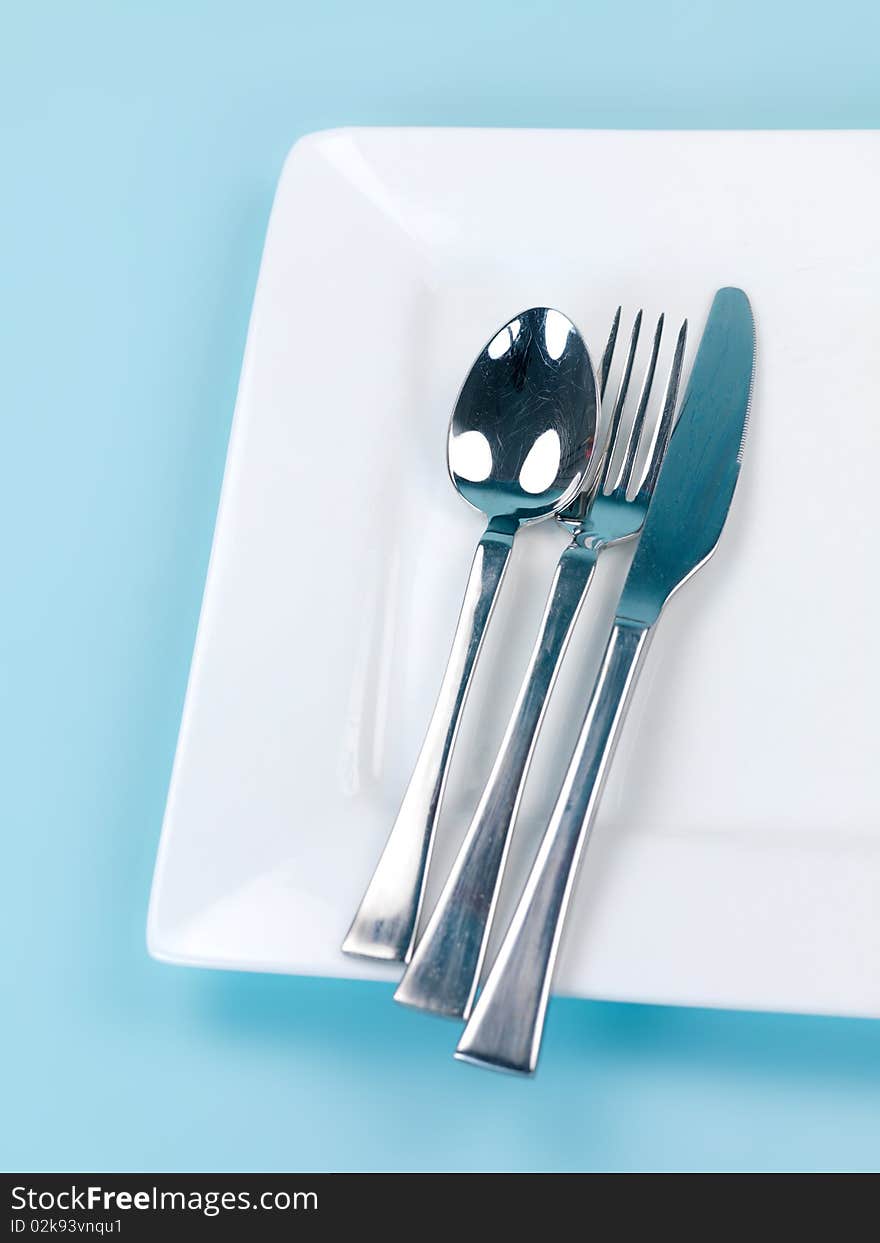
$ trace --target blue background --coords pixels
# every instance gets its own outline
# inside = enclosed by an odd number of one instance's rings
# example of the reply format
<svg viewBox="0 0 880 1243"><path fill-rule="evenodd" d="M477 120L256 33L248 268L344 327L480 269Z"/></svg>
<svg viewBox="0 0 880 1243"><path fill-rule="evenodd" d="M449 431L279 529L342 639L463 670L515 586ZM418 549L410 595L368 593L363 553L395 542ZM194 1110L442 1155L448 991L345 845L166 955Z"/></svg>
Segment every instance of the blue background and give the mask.
<svg viewBox="0 0 880 1243"><path fill-rule="evenodd" d="M7 1170L740 1169L876 1168L880 1162L880 1024L561 1001L551 1008L541 1072L533 1083L488 1074L451 1062L449 1027L392 1006L387 986L202 972L158 965L145 956L144 927L148 891L203 586L247 320L274 185L287 149L302 132L344 124L449 124L644 127L875 127L880 125L880 9L871 3L666 3L378 2L101 3L8 5L0 54L1 523L3 602L0 612L0 815L3 827L4 1014L0 1050L5 1079L0 1165Z"/></svg>

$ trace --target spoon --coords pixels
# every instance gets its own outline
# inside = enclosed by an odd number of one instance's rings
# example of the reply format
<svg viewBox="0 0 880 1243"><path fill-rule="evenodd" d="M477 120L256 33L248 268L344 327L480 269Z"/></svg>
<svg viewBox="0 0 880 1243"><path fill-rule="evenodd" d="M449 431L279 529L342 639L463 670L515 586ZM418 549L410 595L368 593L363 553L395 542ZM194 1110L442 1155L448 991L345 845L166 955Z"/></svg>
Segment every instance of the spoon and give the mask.
<svg viewBox="0 0 880 1243"><path fill-rule="evenodd" d="M450 421L447 449L448 470L457 492L489 520L476 550L449 659L427 734L391 833L342 948L347 953L394 961L409 961L417 929L436 825L459 724L485 633L505 573L514 537L520 526L544 519L565 508L599 471L595 449L599 410L598 387L593 365L581 335L569 319L556 310L542 307L523 311L499 330L476 358L459 396Z"/></svg>

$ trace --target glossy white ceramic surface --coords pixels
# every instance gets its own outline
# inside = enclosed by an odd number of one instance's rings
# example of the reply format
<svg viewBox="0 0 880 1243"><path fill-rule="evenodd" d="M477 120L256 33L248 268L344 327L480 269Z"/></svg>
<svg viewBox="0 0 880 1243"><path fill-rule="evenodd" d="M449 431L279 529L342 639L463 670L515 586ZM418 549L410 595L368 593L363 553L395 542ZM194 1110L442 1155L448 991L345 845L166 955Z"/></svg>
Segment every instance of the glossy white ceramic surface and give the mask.
<svg viewBox="0 0 880 1243"><path fill-rule="evenodd" d="M577 892L557 979L558 991L590 997L880 1016L880 787L877 776L880 664L872 640L880 604L874 506L880 432L876 378L880 324L880 137L875 133L660 133L387 129L326 132L298 142L287 161L275 201L252 316L216 532L152 895L148 934L150 952L165 960L209 966L392 979L400 969L345 957L338 949L397 810L438 686L480 520L453 492L444 465L446 423L464 374L491 329L527 305L556 305L574 319L598 356L615 307L691 318L691 355L716 286L741 284L756 309L759 357L753 419L740 487L715 559L675 598L661 624L621 744ZM474 684L449 783L427 907L463 833L507 720L564 536L548 523L522 532ZM599 567L538 746L505 888L506 906L557 791L630 552L616 548Z"/></svg>

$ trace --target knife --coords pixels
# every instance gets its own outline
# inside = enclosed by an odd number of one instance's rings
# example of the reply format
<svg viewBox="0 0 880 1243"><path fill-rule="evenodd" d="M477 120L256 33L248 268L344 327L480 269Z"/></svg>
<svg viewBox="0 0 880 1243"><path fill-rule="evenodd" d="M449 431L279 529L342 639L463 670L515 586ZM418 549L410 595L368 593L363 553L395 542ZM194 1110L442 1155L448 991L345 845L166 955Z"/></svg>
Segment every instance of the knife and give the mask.
<svg viewBox="0 0 880 1243"><path fill-rule="evenodd" d="M749 420L755 357L754 319L744 291L726 287L715 294L676 424L645 520L643 530L621 597L582 729L545 835L502 945L456 1051L456 1058L497 1069L530 1075L536 1067L554 967L579 862L586 845L625 714L657 622L667 601L713 554L724 525L737 482Z"/></svg>

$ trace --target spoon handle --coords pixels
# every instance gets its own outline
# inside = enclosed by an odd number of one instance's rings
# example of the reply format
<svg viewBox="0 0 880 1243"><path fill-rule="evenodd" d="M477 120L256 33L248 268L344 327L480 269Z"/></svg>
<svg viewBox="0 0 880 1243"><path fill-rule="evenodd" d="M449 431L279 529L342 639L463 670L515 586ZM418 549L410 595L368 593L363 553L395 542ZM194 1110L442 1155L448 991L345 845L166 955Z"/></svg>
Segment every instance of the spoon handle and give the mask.
<svg viewBox="0 0 880 1243"><path fill-rule="evenodd" d="M435 830L459 724L483 640L508 563L514 530L496 529L490 522L475 554L445 674L422 748L389 838L342 948L347 953L394 961L408 961L415 937Z"/></svg>
<svg viewBox="0 0 880 1243"><path fill-rule="evenodd" d="M468 1017L482 967L509 844L539 730L573 629L594 573L598 552L573 542L561 556L529 664L489 780L440 897L397 990L395 1001L454 1017Z"/></svg>
<svg viewBox="0 0 880 1243"><path fill-rule="evenodd" d="M620 730L652 632L648 626L616 618L582 729L557 802L521 897L488 978L455 1052L458 1058L489 1067L528 1074L536 1067L553 972L578 865L590 832Z"/></svg>

